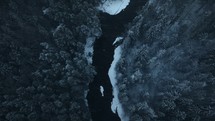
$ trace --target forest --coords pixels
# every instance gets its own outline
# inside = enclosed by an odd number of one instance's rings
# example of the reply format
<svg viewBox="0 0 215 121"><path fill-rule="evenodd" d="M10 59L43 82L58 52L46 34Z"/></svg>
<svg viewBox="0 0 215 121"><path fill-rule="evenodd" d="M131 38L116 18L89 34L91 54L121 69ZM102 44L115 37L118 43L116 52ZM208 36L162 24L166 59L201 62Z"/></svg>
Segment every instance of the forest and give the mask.
<svg viewBox="0 0 215 121"><path fill-rule="evenodd" d="M84 53L84 45L85 47L87 37L98 37L101 33L99 21L97 15L98 11L93 7L99 3L97 1L71 0L39 0L35 1L31 0L1 0L0 3L0 78L0 121L90 121L90 114L85 101L85 97L89 82L93 80L93 75L95 74L94 67L87 62Z"/></svg>
<svg viewBox="0 0 215 121"><path fill-rule="evenodd" d="M92 48L87 44L92 44L101 37L104 31L113 32L112 36L120 34L123 39L117 46L121 46L121 55L115 69L116 73L117 86L119 90L118 97L126 116L129 117L129 121L215 121L215 9L215 0L144 0L144 4L141 8L129 13L123 13L124 18L120 18L118 23L113 23L114 27L102 24L103 21L109 21L114 22L110 16L98 9L98 6L107 1L118 1L116 0L0 0L0 121L93 121L86 97L89 90L89 83L93 81L97 73L95 68L92 64L93 54ZM127 23L121 22L130 16L135 16L132 20ZM122 29L123 33L115 33L109 28ZM107 27L107 30L102 30L102 27ZM109 94L105 89L103 94ZM108 17L103 19L101 15ZM105 65L106 68L111 65ZM113 58L104 61L109 61Z"/></svg>
<svg viewBox="0 0 215 121"><path fill-rule="evenodd" d="M119 95L125 111L130 117L130 121L211 121L215 120L215 48L215 4L213 0L204 1L202 0L159 0L161 1L151 0L138 12L139 14L128 27L127 34L122 46L123 50L122 57L117 67L118 73L118 85L120 90Z"/></svg>

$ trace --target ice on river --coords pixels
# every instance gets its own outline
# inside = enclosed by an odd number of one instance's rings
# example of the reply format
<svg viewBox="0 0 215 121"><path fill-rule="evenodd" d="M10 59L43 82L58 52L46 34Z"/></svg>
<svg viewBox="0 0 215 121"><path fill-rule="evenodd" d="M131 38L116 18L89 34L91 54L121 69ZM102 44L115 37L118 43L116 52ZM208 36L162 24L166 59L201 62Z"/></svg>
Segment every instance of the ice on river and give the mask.
<svg viewBox="0 0 215 121"><path fill-rule="evenodd" d="M117 64L121 57L121 46L119 46L115 49L114 54L114 58L110 68L108 72L109 77L113 88L113 96L114 96L111 107L111 109L115 114L117 110L117 112L119 116L122 121L128 121L128 117L126 116L124 112L121 104L118 97L119 90L117 84L116 74L116 70L115 69ZM118 39L120 38L116 38L116 40Z"/></svg>
<svg viewBox="0 0 215 121"><path fill-rule="evenodd" d="M104 95L104 90L103 86L100 86L100 91L102 95L103 97Z"/></svg>

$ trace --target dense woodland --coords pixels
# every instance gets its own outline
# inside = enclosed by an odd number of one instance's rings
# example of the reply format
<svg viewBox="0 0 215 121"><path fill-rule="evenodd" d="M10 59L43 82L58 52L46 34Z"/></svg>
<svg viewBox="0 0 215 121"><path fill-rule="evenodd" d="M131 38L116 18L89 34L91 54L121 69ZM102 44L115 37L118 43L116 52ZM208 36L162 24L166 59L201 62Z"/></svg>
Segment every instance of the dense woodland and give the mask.
<svg viewBox="0 0 215 121"><path fill-rule="evenodd" d="M139 13L139 14L128 27L127 36L122 46L123 50L122 57L117 67L118 73L118 84L120 92L119 96L127 115L129 115L131 121L215 121L215 20L215 2L212 0L158 0L160 1L150 0Z"/></svg>
<svg viewBox="0 0 215 121"><path fill-rule="evenodd" d="M100 36L101 32L99 22L97 15L98 11L94 8L98 3L94 1L78 0L1 0L0 3L0 82L0 121L90 121L90 114L85 101L86 92L88 89L89 82L93 80L93 76L95 73L94 69L87 61L84 55L84 48L87 37L95 37Z"/></svg>
<svg viewBox="0 0 215 121"><path fill-rule="evenodd" d="M97 38L102 34L98 11L95 6L98 6L101 0L0 0L0 121L90 121L91 119L89 110L86 101L86 93L88 89L88 84L92 81L96 73L94 68L87 60L84 49L88 37ZM124 25L128 28L124 34L125 38L120 46L122 47L122 55L116 69L119 91L119 98L122 104L126 114L130 117L130 121L215 121L215 9L215 4L214 0L148 0L131 23Z"/></svg>

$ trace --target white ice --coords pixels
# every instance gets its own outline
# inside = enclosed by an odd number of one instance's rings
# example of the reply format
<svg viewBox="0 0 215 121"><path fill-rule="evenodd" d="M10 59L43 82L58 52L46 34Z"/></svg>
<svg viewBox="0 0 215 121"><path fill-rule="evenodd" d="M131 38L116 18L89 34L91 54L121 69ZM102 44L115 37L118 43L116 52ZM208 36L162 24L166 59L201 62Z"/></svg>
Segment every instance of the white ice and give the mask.
<svg viewBox="0 0 215 121"><path fill-rule="evenodd" d="M85 48L84 53L87 60L89 64L92 64L92 59L93 53L94 49L93 51L93 46L95 39L95 37L88 37L86 40Z"/></svg>
<svg viewBox="0 0 215 121"><path fill-rule="evenodd" d="M103 0L103 3L98 6L98 9L111 15L115 15L119 13L127 7L127 5L129 5L130 0Z"/></svg>
<svg viewBox="0 0 215 121"><path fill-rule="evenodd" d="M122 37L117 37L113 43L112 45L116 44L118 42L124 38Z"/></svg>
<svg viewBox="0 0 215 121"><path fill-rule="evenodd" d="M102 95L103 97L104 95L104 90L103 86L100 86L100 91Z"/></svg>
<svg viewBox="0 0 215 121"><path fill-rule="evenodd" d="M108 72L109 77L113 88L113 96L114 96L111 107L111 109L115 114L117 110L117 112L121 120L122 121L128 121L128 117L126 116L124 112L121 104L118 97L119 90L117 85L116 72L115 67L116 69L116 64L117 64L121 57L121 47L119 46L115 49L114 54L114 58L110 68ZM117 41L117 38L116 39Z"/></svg>

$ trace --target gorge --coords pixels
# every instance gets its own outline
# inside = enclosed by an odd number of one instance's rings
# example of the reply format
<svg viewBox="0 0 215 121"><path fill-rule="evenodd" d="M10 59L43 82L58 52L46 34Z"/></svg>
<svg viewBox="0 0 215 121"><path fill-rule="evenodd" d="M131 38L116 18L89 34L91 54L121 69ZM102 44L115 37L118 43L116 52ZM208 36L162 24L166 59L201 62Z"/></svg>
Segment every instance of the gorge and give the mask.
<svg viewBox="0 0 215 121"><path fill-rule="evenodd" d="M108 75L108 71L113 60L114 48L115 48L113 44L114 40L119 36L123 36L123 32L125 32L126 26L129 22L131 22L136 15L137 11L144 5L146 1L138 0L131 0L128 6L122 11L119 14L115 15L110 15L107 13L101 12L100 15L100 20L101 24L102 32L103 33L101 37L95 41L94 46L93 62L93 66L95 66L97 74L95 76L94 80L89 86L89 91L87 97L88 103L91 113L93 121L119 121L120 119L116 111L115 115L111 110L111 105L113 97L113 91L109 76ZM100 90L101 85L104 89L104 95L103 97L100 91Z"/></svg>

